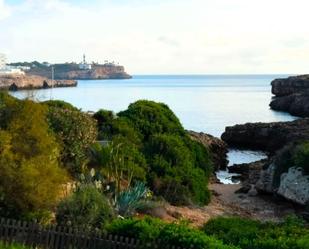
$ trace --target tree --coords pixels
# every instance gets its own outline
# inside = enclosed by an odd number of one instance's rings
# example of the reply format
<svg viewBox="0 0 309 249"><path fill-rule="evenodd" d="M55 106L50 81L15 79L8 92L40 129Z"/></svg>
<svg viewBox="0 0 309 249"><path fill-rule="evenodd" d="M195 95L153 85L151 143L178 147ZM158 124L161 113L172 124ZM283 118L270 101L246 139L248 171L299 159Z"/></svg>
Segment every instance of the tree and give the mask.
<svg viewBox="0 0 309 249"><path fill-rule="evenodd" d="M83 172L88 162L88 157L87 153L92 144L96 141L97 137L97 130L96 121L89 115L73 108L67 106L62 103L56 102L56 105L51 105L51 103L47 104L49 106L47 115L49 124L53 132L56 134L57 140L62 146L61 155L61 159L65 167L73 174L79 173Z"/></svg>
<svg viewBox="0 0 309 249"><path fill-rule="evenodd" d="M1 201L3 208L1 211L2 214L10 215L16 217L23 215L33 215L33 213L41 213L56 206L59 196L62 184L66 182L66 172L60 168L58 162L60 154L59 147L49 128L45 118L46 109L41 105L28 100L22 101L15 101L10 98L6 98L7 102L2 98L3 109L7 115L1 117L6 118L4 127L1 127L0 132L0 189Z"/></svg>

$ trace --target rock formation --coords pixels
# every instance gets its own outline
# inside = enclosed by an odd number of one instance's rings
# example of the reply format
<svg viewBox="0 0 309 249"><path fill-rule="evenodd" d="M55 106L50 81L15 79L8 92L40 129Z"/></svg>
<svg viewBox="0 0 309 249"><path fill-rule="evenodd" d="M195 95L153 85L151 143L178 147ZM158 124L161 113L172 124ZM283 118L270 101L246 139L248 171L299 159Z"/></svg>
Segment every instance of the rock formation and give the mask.
<svg viewBox="0 0 309 249"><path fill-rule="evenodd" d="M275 80L271 82L272 88L272 93L278 97L280 97L302 92L305 90L309 90L309 75L302 75L300 76L295 76L289 77L285 79L275 79Z"/></svg>
<svg viewBox="0 0 309 249"><path fill-rule="evenodd" d="M96 64L92 64L90 69L79 69L78 64L72 63L67 64L58 64L54 65L54 75L55 79L70 80L87 80L110 79L128 79L133 77L126 73L124 68L125 67L111 64L102 64L104 65ZM42 76L42 77L51 78L51 68L49 67L40 65L39 67L33 67L27 74Z"/></svg>
<svg viewBox="0 0 309 249"><path fill-rule="evenodd" d="M271 83L272 87L272 93L276 96L269 105L274 110L280 111L284 111L296 116L305 117L309 117L309 75L303 75L299 76L290 77L285 79L276 79Z"/></svg>
<svg viewBox="0 0 309 249"><path fill-rule="evenodd" d="M53 81L46 78L40 76L20 75L3 75L1 76L0 77L0 89L10 90L15 91L22 89L33 89L50 88L51 86L56 87L73 87L77 85L77 82L74 80L55 80Z"/></svg>
<svg viewBox="0 0 309 249"><path fill-rule="evenodd" d="M309 140L309 118L305 118L289 122L261 123L249 123L242 125L237 125L230 127L226 127L225 131L222 135L222 140L226 142L229 146L234 147L252 149L267 151L273 153L281 148L285 145L289 143L294 141L305 140Z"/></svg>
<svg viewBox="0 0 309 249"><path fill-rule="evenodd" d="M191 138L203 144L212 154L212 159L214 163L215 169L216 170L222 169L226 169L226 168L228 164L227 155L228 151L227 144L218 138L211 136L211 135L200 132L200 133L192 131L188 131Z"/></svg>
<svg viewBox="0 0 309 249"><path fill-rule="evenodd" d="M278 190L277 193L287 199L302 205L304 205L309 202L309 177L308 175L304 175L303 172L302 168L291 167L287 173L283 173L281 176L280 185Z"/></svg>

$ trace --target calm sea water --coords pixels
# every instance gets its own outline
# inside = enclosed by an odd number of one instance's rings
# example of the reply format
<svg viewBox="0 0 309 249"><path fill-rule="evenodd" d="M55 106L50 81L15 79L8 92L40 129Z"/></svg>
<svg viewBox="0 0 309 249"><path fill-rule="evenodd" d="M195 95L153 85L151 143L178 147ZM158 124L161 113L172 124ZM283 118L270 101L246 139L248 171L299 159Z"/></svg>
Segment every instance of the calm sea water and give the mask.
<svg viewBox="0 0 309 249"><path fill-rule="evenodd" d="M126 109L130 103L142 99L152 100L166 103L176 114L186 129L205 132L218 137L224 132L225 127L248 122L259 122L290 121L296 119L288 114L270 110L269 105L272 97L270 82L274 79L280 77L287 77L287 75L192 75L180 76L171 75L167 76L134 76L133 79L125 80L109 80L87 81L79 81L77 88L60 88L35 91L35 96L38 100L59 99L69 102L85 111L96 111L101 108L112 110L116 112ZM258 153L231 150L229 156L231 164L258 160L266 155ZM11 94L21 98L30 94L26 91L22 91Z"/></svg>

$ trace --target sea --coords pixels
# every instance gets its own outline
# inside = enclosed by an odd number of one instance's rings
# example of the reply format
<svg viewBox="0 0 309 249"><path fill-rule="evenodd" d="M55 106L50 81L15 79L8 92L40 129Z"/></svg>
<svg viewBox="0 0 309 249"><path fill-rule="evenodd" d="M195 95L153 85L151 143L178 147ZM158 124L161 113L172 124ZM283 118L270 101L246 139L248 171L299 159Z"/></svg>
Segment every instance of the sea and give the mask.
<svg viewBox="0 0 309 249"><path fill-rule="evenodd" d="M249 122L264 122L291 121L297 118L286 113L274 111L269 108L269 104L272 98L270 82L277 78L284 78L291 75L134 75L132 79L120 80L80 80L77 87L71 88L60 88L12 92L13 95L19 98L32 97L39 101L54 99L64 100L85 111L96 111L100 109L112 110L116 113L127 108L129 104L142 99L166 103L178 117L185 129L208 133L219 138L226 127ZM231 148L228 156L230 161L229 165L256 161L266 157L265 153L261 151L252 151L236 150ZM238 183L232 180L233 175L221 170L217 175L224 184Z"/></svg>

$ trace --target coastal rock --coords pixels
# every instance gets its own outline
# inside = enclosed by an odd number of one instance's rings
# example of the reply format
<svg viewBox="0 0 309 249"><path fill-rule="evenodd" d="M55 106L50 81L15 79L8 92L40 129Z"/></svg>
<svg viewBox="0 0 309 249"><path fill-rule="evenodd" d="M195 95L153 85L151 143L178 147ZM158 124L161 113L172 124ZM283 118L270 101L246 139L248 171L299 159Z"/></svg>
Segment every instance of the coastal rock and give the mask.
<svg viewBox="0 0 309 249"><path fill-rule="evenodd" d="M273 182L275 171L275 166L274 164L270 164L268 168L262 171L261 172L259 179L256 184L255 186L258 192L269 193L274 193Z"/></svg>
<svg viewBox="0 0 309 249"><path fill-rule="evenodd" d="M309 177L308 175L304 175L303 172L302 168L291 167L288 172L289 173L283 173L281 176L280 185L277 193L287 199L299 204L304 205L308 202L309 202Z"/></svg>
<svg viewBox="0 0 309 249"><path fill-rule="evenodd" d="M215 166L215 170L223 169L227 169L226 168L228 164L227 155L228 151L227 144L220 139L205 133L200 132L200 133L192 131L188 131L189 134L192 139L197 141L201 143L211 152L213 161Z"/></svg>
<svg viewBox="0 0 309 249"><path fill-rule="evenodd" d="M15 91L22 89L37 89L55 87L73 87L77 85L77 82L74 80L55 80L53 81L46 78L40 76L20 75L4 75L0 76L0 89L4 89L8 90Z"/></svg>
<svg viewBox="0 0 309 249"><path fill-rule="evenodd" d="M271 82L272 88L272 93L278 97L285 96L297 93L300 93L304 91L309 90L309 75L301 75L299 76L294 76L283 79L275 79L275 80Z"/></svg>
<svg viewBox="0 0 309 249"><path fill-rule="evenodd" d="M221 138L226 142L229 146L239 148L254 149L266 151L273 153L283 147L288 143L297 141L302 140L309 140L309 118L305 118L289 122L261 123L249 123L242 125L236 125L231 127L227 127Z"/></svg>
<svg viewBox="0 0 309 249"><path fill-rule="evenodd" d="M272 92L276 97L271 101L270 106L273 110L289 112L292 115L303 117L309 117L309 75L302 75L300 76L295 76L284 79L277 79L271 82L272 88Z"/></svg>
<svg viewBox="0 0 309 249"><path fill-rule="evenodd" d="M268 163L268 159L264 159L262 160L250 163L239 164L235 164L231 166L228 167L229 174L230 173L242 174L241 175L242 182L244 186L254 184L259 180L261 171L262 171Z"/></svg>
<svg viewBox="0 0 309 249"><path fill-rule="evenodd" d="M87 80L110 79L129 79L133 77L126 73L124 67L112 64L91 64L92 68L88 70L80 70L78 64L72 63L66 64L59 64L54 66L55 68L54 75L55 79L70 80ZM28 71L28 74L49 78L51 77L51 67L35 67Z"/></svg>
<svg viewBox="0 0 309 249"><path fill-rule="evenodd" d="M291 114L292 115L302 117L309 117L309 90L307 90L300 93L295 93L287 96L279 97L274 98L270 104L270 107L274 110L287 112Z"/></svg>

